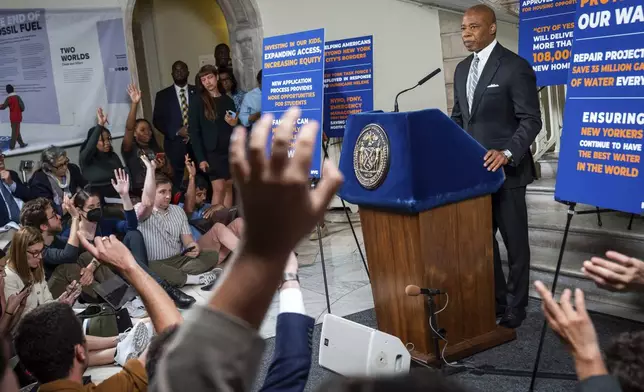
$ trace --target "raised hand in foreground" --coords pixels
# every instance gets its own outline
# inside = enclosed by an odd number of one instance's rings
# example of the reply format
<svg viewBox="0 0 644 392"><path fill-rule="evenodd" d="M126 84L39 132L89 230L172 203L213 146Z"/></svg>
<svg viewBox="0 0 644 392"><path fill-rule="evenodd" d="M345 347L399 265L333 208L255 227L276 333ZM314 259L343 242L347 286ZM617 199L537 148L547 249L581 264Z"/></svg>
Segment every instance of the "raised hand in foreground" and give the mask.
<svg viewBox="0 0 644 392"><path fill-rule="evenodd" d="M605 254L608 260L598 257L594 257L590 260L584 262L582 269L583 273L594 281L598 287L611 291L623 292L632 291L644 291L644 262L638 259L624 255L613 251L609 251Z"/></svg>
<svg viewBox="0 0 644 392"><path fill-rule="evenodd" d="M292 107L287 111L274 135L271 157L266 156L267 141L272 129L273 118L269 115L262 117L254 127L250 137L248 154L246 150L247 130L241 127L235 128L230 147L230 160L233 177L238 188L245 219L245 230L237 253L238 257L228 268L223 281L216 289L210 303L211 308L244 320L255 328L259 328L281 278L287 259L299 241L308 234L323 215L329 202L344 180L341 174L330 160L325 161L322 179L315 190L310 189L309 175L319 124L311 122L303 126L297 136L293 158L289 159L288 152L300 110ZM280 222L280 230L267 230L272 222Z"/></svg>
<svg viewBox="0 0 644 392"><path fill-rule="evenodd" d="M535 281L535 287L542 299L542 309L545 317L552 330L557 334L566 345L571 353L575 362L576 370L579 380L583 380L592 376L605 375L607 371L602 358L595 329L585 307L584 293L579 289L575 289L575 309L570 301L572 293L569 289L565 289L561 296L559 305L554 300L551 293L541 281Z"/></svg>

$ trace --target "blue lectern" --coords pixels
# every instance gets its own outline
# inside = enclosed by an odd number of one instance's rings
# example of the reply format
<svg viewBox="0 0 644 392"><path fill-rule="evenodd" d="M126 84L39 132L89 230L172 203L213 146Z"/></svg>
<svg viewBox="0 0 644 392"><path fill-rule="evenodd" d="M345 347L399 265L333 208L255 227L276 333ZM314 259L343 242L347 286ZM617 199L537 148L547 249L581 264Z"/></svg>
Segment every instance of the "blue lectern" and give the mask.
<svg viewBox="0 0 644 392"><path fill-rule="evenodd" d="M414 343L413 357L426 362L437 360L444 345L435 346L428 321L432 313L422 297L405 296L406 285L437 289L446 294L435 296L438 308L448 305L437 317L438 326L443 329L449 343L444 356L451 359L464 357L514 339L515 331L496 326L494 292L491 197L504 183L503 171L492 173L482 166L486 150L439 109L404 113L369 112L350 116L347 123L339 167L345 176L345 183L339 194L344 199L359 206L365 245L379 330L397 336L405 343Z"/></svg>

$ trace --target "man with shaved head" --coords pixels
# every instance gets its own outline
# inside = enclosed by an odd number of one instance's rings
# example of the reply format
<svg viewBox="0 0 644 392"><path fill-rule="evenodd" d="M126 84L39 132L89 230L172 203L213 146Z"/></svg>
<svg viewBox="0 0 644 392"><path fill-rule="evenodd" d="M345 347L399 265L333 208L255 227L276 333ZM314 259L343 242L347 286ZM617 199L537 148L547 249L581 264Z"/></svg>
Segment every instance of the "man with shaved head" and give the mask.
<svg viewBox="0 0 644 392"><path fill-rule="evenodd" d="M463 43L471 55L457 65L454 78L454 105L451 118L488 150L480 163L490 171L503 170L506 178L503 187L493 195L493 232L496 309L497 317L501 317L500 325L512 328L518 327L526 317L525 309L528 303L530 254L528 234L527 210L525 198L526 188L535 178L535 165L529 148L542 128L540 108L535 73L527 61L502 46L496 39L497 28L495 12L486 5L478 5L468 9L464 14L461 27ZM498 228L502 236L508 253L509 273L507 283L502 269L498 243L495 236Z"/></svg>

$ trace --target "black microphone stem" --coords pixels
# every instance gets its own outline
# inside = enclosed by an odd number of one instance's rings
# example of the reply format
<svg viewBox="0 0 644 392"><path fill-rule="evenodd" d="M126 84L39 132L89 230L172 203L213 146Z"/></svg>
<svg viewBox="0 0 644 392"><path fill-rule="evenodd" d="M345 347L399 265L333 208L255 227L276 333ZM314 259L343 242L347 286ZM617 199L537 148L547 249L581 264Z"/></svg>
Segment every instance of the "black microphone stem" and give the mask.
<svg viewBox="0 0 644 392"><path fill-rule="evenodd" d="M410 88L404 90L398 93L395 98L394 112L399 112L399 108L398 99L400 95L414 89L420 85L418 84Z"/></svg>

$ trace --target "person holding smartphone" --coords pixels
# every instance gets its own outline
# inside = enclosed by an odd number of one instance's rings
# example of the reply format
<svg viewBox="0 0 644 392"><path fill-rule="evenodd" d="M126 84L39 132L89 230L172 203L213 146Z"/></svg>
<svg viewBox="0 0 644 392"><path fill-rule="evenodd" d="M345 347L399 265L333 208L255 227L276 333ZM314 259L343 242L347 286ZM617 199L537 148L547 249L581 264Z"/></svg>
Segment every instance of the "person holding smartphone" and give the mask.
<svg viewBox="0 0 644 392"><path fill-rule="evenodd" d="M233 203L233 186L229 166L229 146L233 128L238 122L234 101L226 94L222 95L218 88L218 71L213 65L205 65L200 70L197 76L198 96L190 102L189 117L189 129L193 148L200 170L209 175L213 192L212 205L221 204L229 208Z"/></svg>

